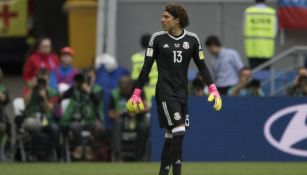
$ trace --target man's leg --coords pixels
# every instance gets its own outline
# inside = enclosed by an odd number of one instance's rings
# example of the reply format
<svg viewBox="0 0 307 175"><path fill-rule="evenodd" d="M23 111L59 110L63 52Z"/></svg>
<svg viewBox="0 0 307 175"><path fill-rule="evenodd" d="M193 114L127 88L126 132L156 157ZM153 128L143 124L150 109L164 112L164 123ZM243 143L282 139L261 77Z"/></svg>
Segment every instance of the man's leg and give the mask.
<svg viewBox="0 0 307 175"><path fill-rule="evenodd" d="M172 152L172 159L173 175L181 175L181 171L182 157L182 148L185 131L185 126L183 125L176 127L173 129L172 130L173 137L171 146Z"/></svg>
<svg viewBox="0 0 307 175"><path fill-rule="evenodd" d="M115 119L113 122L112 138L112 142L114 149L115 157L115 161L122 161L122 154L121 156L122 146L121 144L122 140L122 124L123 122L121 118L117 118L119 119Z"/></svg>
<svg viewBox="0 0 307 175"><path fill-rule="evenodd" d="M167 130L165 134L165 139L163 149L161 155L161 159L160 170L159 175L168 175L172 162L172 156L171 147L173 135L174 134L170 133L172 132Z"/></svg>

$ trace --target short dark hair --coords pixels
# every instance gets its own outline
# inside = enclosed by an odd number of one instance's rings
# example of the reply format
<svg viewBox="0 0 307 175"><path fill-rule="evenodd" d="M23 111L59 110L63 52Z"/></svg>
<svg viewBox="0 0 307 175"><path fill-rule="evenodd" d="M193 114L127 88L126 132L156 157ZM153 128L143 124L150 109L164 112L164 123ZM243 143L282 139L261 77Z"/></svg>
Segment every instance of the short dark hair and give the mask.
<svg viewBox="0 0 307 175"><path fill-rule="evenodd" d="M255 0L256 3L263 3L267 0Z"/></svg>
<svg viewBox="0 0 307 175"><path fill-rule="evenodd" d="M219 46L220 48L221 44L221 43L218 37L214 35L212 35L208 37L207 38L205 42L205 44L207 47L214 46Z"/></svg>
<svg viewBox="0 0 307 175"><path fill-rule="evenodd" d="M249 66L245 66L241 68L239 72L240 72L241 75L241 71L242 72L246 70L248 70L252 71L252 70Z"/></svg>
<svg viewBox="0 0 307 175"><path fill-rule="evenodd" d="M140 41L140 45L141 43L142 48L146 48L148 46L151 36L151 34L147 33L146 33L142 35Z"/></svg>
<svg viewBox="0 0 307 175"><path fill-rule="evenodd" d="M179 19L179 23L182 28L186 28L190 24L188 15L186 9L180 4L176 3L172 2L174 3L170 3L165 6L165 11L166 11L171 14L174 18L178 18Z"/></svg>

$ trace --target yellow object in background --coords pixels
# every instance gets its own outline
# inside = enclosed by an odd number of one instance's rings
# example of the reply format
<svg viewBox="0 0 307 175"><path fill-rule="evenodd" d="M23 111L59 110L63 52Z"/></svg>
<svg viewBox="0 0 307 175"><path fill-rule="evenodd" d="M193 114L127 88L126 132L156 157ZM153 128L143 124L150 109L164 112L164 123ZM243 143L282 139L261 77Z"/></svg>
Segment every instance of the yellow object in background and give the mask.
<svg viewBox="0 0 307 175"><path fill-rule="evenodd" d="M9 1L0 1L0 37L24 37L27 35L28 29L27 31L28 19L28 0L11 0Z"/></svg>
<svg viewBox="0 0 307 175"><path fill-rule="evenodd" d="M92 65L94 62L95 53L96 49L96 30L97 8L97 0L67 0L66 4L66 8L68 11L69 45L74 49L75 53L73 64L77 67L82 68Z"/></svg>

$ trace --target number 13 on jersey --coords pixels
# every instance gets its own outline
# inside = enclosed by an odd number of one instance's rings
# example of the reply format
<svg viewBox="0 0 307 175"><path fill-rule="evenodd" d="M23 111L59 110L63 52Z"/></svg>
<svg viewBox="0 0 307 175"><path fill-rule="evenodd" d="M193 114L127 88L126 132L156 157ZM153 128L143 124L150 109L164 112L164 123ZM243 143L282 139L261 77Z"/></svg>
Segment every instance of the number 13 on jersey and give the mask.
<svg viewBox="0 0 307 175"><path fill-rule="evenodd" d="M173 51L174 64L175 63L181 63L182 61L182 51Z"/></svg>

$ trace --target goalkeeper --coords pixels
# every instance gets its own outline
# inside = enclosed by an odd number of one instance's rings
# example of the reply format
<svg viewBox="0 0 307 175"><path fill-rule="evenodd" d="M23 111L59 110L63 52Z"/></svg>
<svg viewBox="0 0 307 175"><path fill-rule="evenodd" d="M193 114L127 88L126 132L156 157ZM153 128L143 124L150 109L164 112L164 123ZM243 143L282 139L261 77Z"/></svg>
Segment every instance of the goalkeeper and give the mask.
<svg viewBox="0 0 307 175"><path fill-rule="evenodd" d="M158 69L158 81L156 87L156 97L160 126L166 129L165 140L161 156L161 162L159 175L168 175L171 166L173 169L173 175L181 175L182 149L182 145L185 132L185 128L188 124L187 113L187 101L188 87L187 72L192 57L199 70L201 76L209 88L209 96L208 101L214 101L214 108L217 112L221 109L222 103L219 93L204 62L204 55L203 50L197 35L184 29L189 25L189 19L186 10L179 4L171 3L166 5L160 21L162 24L163 31L152 34L145 56L145 61L137 81L135 90L127 105L128 111L133 112L137 112L143 109L143 104L140 96L143 86L147 79L154 61L156 61Z"/></svg>

